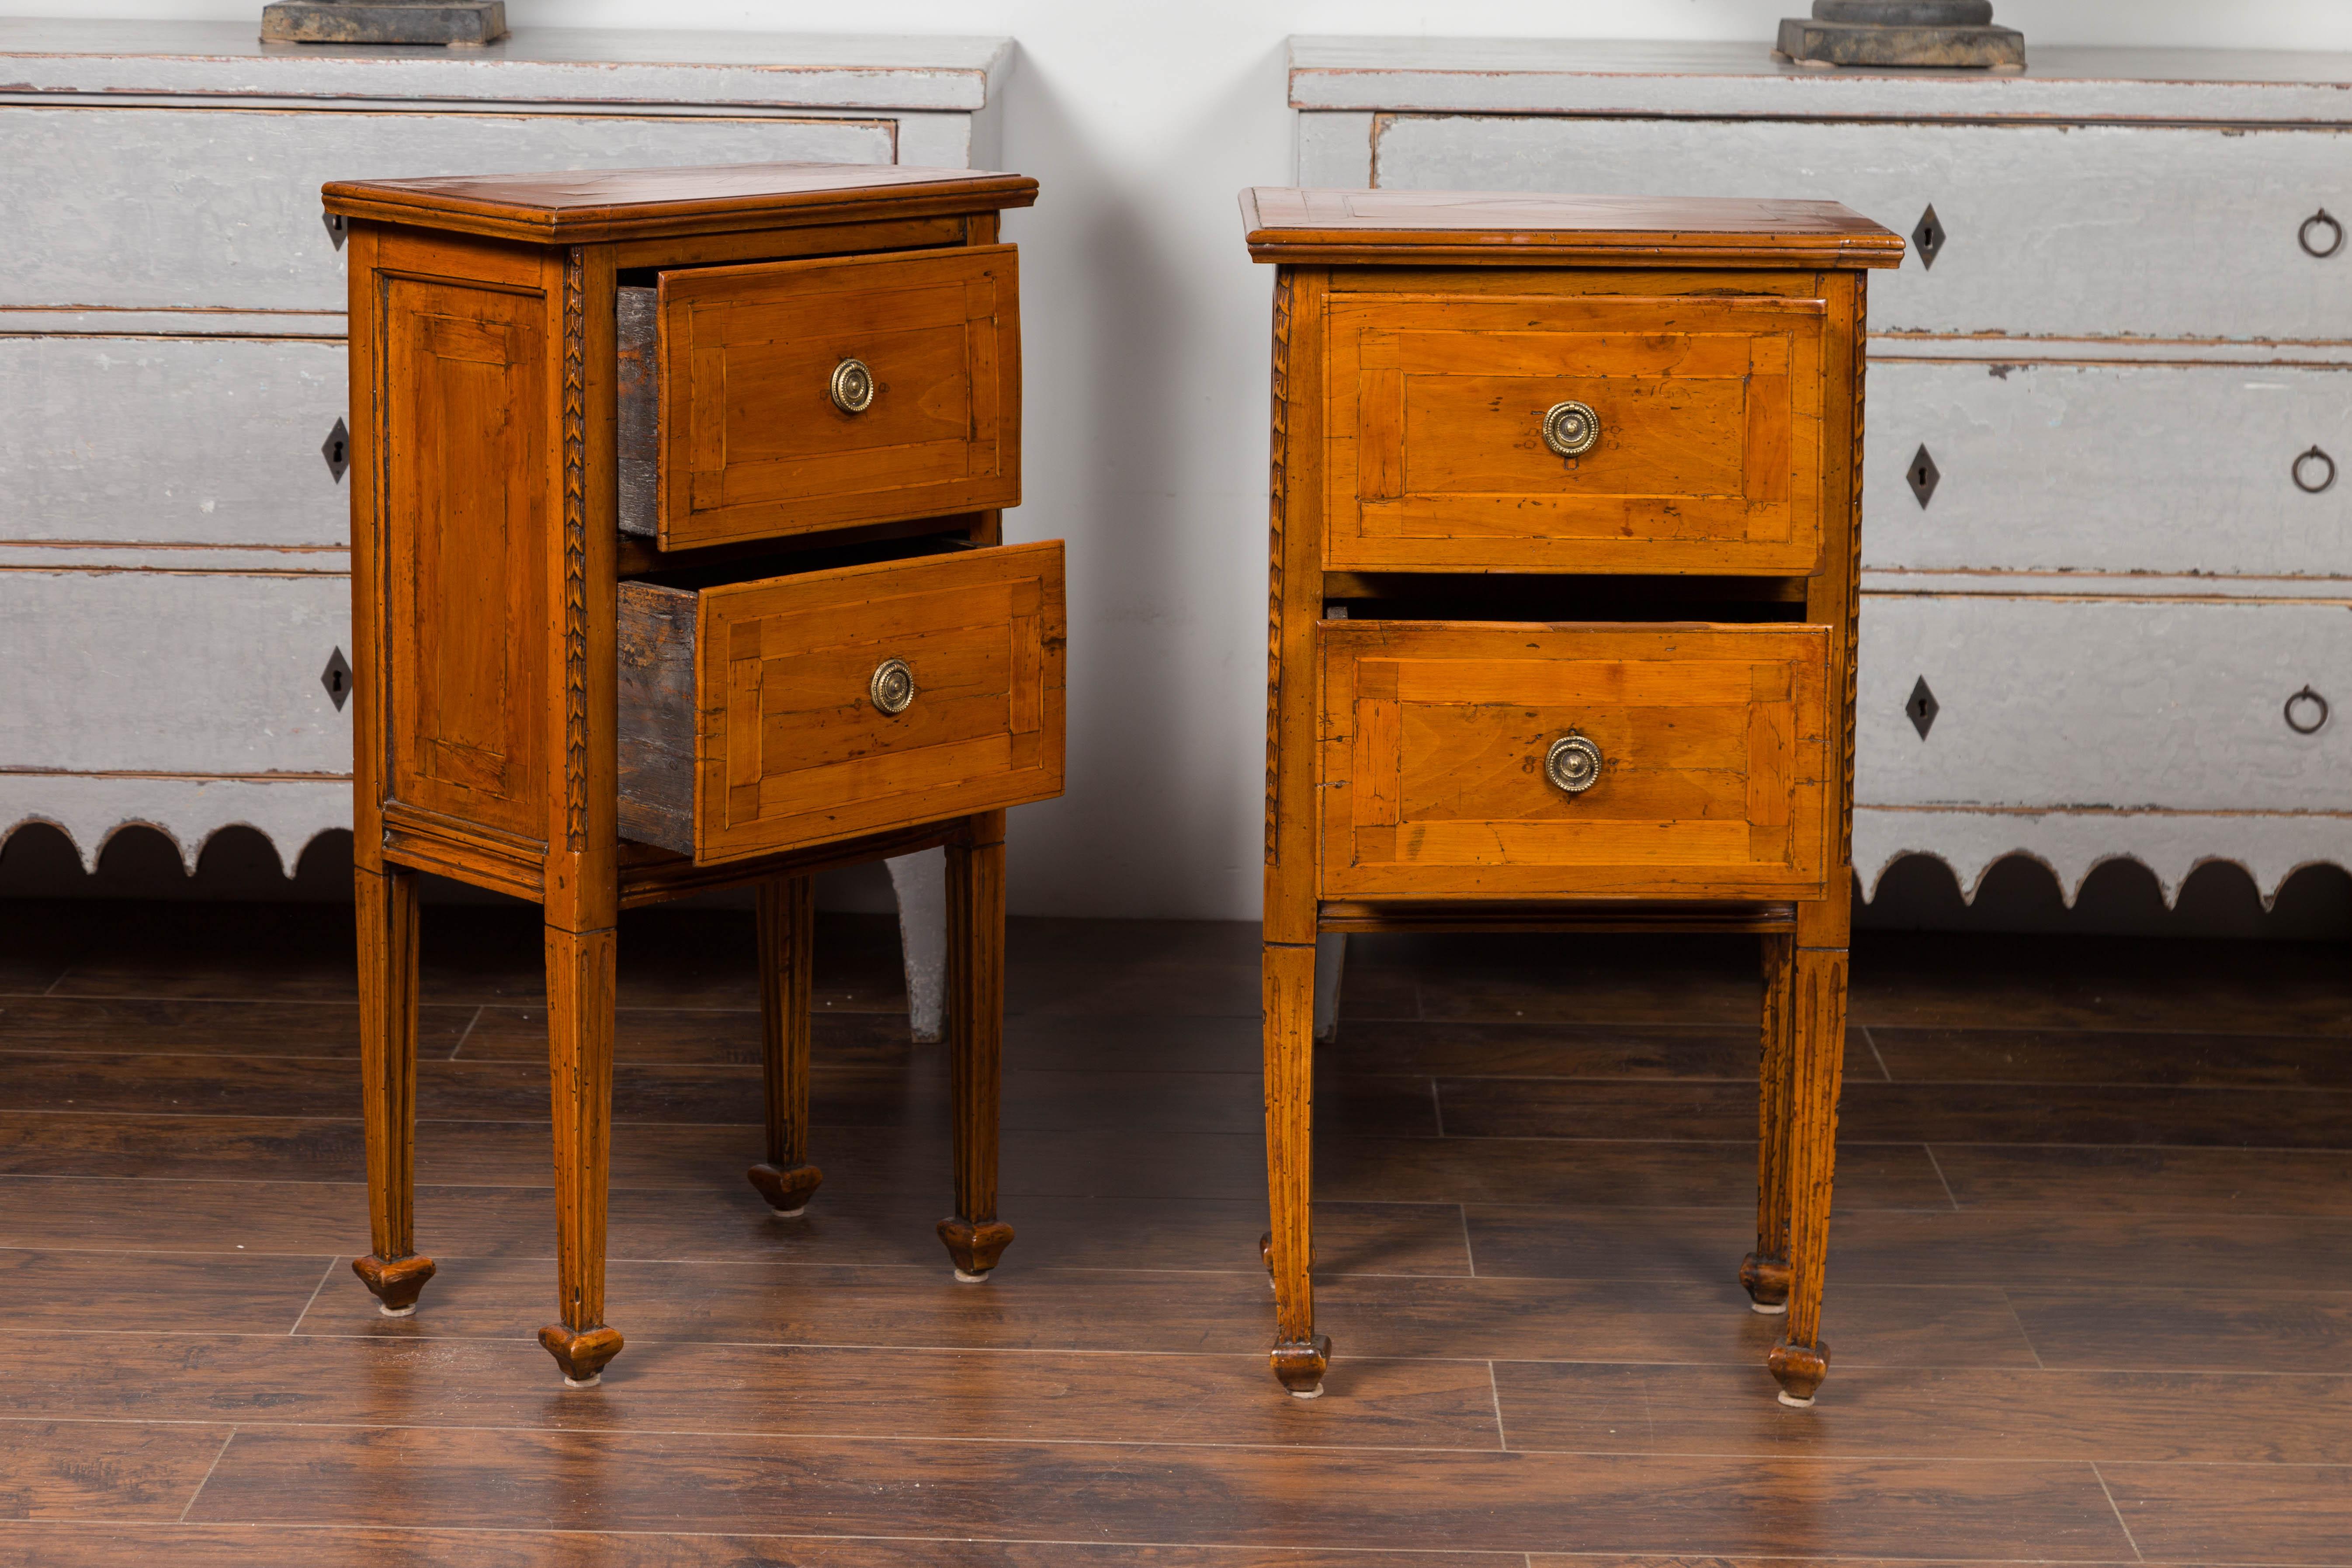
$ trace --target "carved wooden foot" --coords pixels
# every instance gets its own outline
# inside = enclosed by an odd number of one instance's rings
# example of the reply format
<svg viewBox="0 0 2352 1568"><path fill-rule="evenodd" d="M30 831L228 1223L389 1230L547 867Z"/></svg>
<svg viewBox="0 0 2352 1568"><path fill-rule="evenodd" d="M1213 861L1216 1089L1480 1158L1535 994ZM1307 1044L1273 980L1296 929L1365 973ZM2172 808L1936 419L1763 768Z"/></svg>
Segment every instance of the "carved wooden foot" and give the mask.
<svg viewBox="0 0 2352 1568"><path fill-rule="evenodd" d="M386 1262L372 1255L353 1259L353 1270L377 1299L381 1314L390 1317L404 1317L415 1312L420 1292L437 1269L434 1259L417 1253Z"/></svg>
<svg viewBox="0 0 2352 1568"><path fill-rule="evenodd" d="M1744 1259L1739 1271L1740 1282L1749 1294L1752 1310L1766 1316L1786 1313L1792 1276L1790 1267L1785 1259L1766 1258L1751 1252Z"/></svg>
<svg viewBox="0 0 2352 1568"><path fill-rule="evenodd" d="M997 1265L1004 1249L1015 1237L1011 1225L996 1220L976 1223L956 1217L939 1221L938 1233L950 1253L957 1279L969 1283L982 1282Z"/></svg>
<svg viewBox="0 0 2352 1568"><path fill-rule="evenodd" d="M1273 1373L1295 1398L1310 1399L1319 1396L1330 1353L1330 1342L1327 1335L1317 1334L1307 1342L1276 1342L1270 1354Z"/></svg>
<svg viewBox="0 0 2352 1568"><path fill-rule="evenodd" d="M1813 1404L1815 1393L1826 1375L1831 1352L1826 1342L1818 1342L1810 1347L1798 1345L1784 1338L1772 1349L1768 1361L1769 1369L1780 1385L1780 1403L1796 1407L1809 1407Z"/></svg>
<svg viewBox="0 0 2352 1568"><path fill-rule="evenodd" d="M779 1217L795 1217L804 1213L810 1200L824 1180L821 1169L807 1163L786 1169L762 1162L751 1167L746 1174L750 1182L761 1194Z"/></svg>
<svg viewBox="0 0 2352 1568"><path fill-rule="evenodd" d="M602 1369L623 1349L624 1338L616 1330L601 1326L578 1331L561 1324L550 1324L539 1331L539 1341L562 1367L566 1387L589 1387L600 1382Z"/></svg>

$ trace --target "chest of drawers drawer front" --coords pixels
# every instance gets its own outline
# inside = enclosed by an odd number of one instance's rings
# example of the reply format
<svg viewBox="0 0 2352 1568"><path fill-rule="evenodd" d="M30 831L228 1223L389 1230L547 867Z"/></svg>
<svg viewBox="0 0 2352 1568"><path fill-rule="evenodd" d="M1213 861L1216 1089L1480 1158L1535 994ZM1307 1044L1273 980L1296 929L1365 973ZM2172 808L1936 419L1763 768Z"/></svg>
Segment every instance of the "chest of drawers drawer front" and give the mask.
<svg viewBox="0 0 2352 1568"><path fill-rule="evenodd" d="M646 321L656 333L656 378L625 378L625 388L658 401L652 421L625 407L622 429L649 435L659 473L651 488L624 473L624 497L654 496L654 516L625 503L623 529L657 534L665 550L1017 504L1020 368L1017 272L1014 247L996 245L915 254L713 268L664 274L650 320L624 307L623 321ZM643 466L643 449L624 452L624 465Z"/></svg>
<svg viewBox="0 0 2352 1568"><path fill-rule="evenodd" d="M81 773L341 779L350 770L352 709L338 710L319 678L333 648L352 649L349 577L339 572L290 574L0 571L0 667L10 672L4 761L16 770Z"/></svg>
<svg viewBox="0 0 2352 1568"><path fill-rule="evenodd" d="M345 309L343 259L320 222L320 189L328 180L432 175L491 169L596 168L792 162L888 164L894 161L892 125L883 121L549 113L269 112L79 107L69 110L0 108L0 209L12 216L0 237L0 305L226 308L337 311Z"/></svg>
<svg viewBox="0 0 2352 1568"><path fill-rule="evenodd" d="M1871 368L1864 565L1919 571L2015 570L2265 576L2352 575L2352 481L2308 490L2296 484L2296 459L2316 446L2336 464L2352 463L2352 366L1939 363L1874 356ZM1920 447L1927 447L1938 474L1925 508L1906 480ZM2327 467L2316 458L2304 463L2303 484L2317 486Z"/></svg>
<svg viewBox="0 0 2352 1568"><path fill-rule="evenodd" d="M1910 234L1932 203L1946 237L1929 268L1916 255L1870 285L1872 329L2043 335L2334 339L2352 336L2352 245L2324 260L2305 253L2299 226L2323 206L2341 219L2352 214L2352 132L2335 130L2024 124L1968 125L1397 114L1376 121L1373 164L1382 189L1576 191L1601 195L1733 195L1837 199L1900 234Z"/></svg>
<svg viewBox="0 0 2352 1568"><path fill-rule="evenodd" d="M1062 549L1057 541L822 571L694 591L636 581L620 585L622 828L626 837L716 862L1045 799L1060 794L1064 771L1064 616Z"/></svg>
<svg viewBox="0 0 2352 1568"><path fill-rule="evenodd" d="M1328 621L1319 624L1322 891L1323 898L1821 897L1832 859L1835 791L1827 626L1658 626ZM1598 770L1559 754L1580 736L1598 753Z"/></svg>
<svg viewBox="0 0 2352 1568"><path fill-rule="evenodd" d="M348 497L321 455L324 440L349 404L344 348L337 342L226 338L167 339L68 335L0 339L0 534L11 539L333 547L348 540Z"/></svg>
<svg viewBox="0 0 2352 1568"><path fill-rule="evenodd" d="M2343 603L2072 600L2018 596L1865 595L1861 621L1856 799L1873 806L1969 805L2022 810L2147 808L2192 812L2344 812L2352 751L2352 610ZM2298 733L2287 721L2288 700L2308 686L2336 710L2314 733ZM1904 707L1922 678L1938 704L1927 735L1921 737ZM2320 710L2303 701L2294 718L2309 726Z"/></svg>
<svg viewBox="0 0 2352 1568"><path fill-rule="evenodd" d="M1822 301L1811 300L1388 298L1332 304L1327 567L1334 569L1809 573L1819 556ZM1547 442L1547 416L1570 405L1588 448Z"/></svg>

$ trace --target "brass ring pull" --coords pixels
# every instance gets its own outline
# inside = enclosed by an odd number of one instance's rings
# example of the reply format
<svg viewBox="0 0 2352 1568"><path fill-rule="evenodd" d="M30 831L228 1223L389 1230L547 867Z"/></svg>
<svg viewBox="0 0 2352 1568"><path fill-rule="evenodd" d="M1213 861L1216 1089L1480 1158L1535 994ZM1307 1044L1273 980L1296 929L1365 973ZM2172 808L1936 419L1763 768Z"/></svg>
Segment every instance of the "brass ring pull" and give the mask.
<svg viewBox="0 0 2352 1568"><path fill-rule="evenodd" d="M2321 493L2331 488L2336 478L2336 467L2331 456L2315 445L2294 459L2291 470L2292 477L2298 489L2308 494ZM2325 468L2325 475L2315 483L2306 481L2305 476L2305 465L2315 462Z"/></svg>
<svg viewBox="0 0 2352 1568"><path fill-rule="evenodd" d="M829 388L830 399L842 413L852 415L862 413L870 406L876 395L877 385L870 368L862 360L848 358L840 362L832 374Z"/></svg>
<svg viewBox="0 0 2352 1568"><path fill-rule="evenodd" d="M1600 439L1601 424L1597 415L1590 406L1579 402L1568 401L1554 405L1543 416L1541 429L1545 445L1561 458L1575 458L1591 450Z"/></svg>
<svg viewBox="0 0 2352 1568"><path fill-rule="evenodd" d="M910 668L901 659L894 658L885 660L876 668L869 681L868 695L875 707L886 715L897 715L907 710L915 698L916 689Z"/></svg>
<svg viewBox="0 0 2352 1568"><path fill-rule="evenodd" d="M1597 782L1602 764L1602 755L1596 744L1582 734L1572 731L1553 742L1545 756L1544 770L1547 779L1559 789L1571 795L1584 792Z"/></svg>
<svg viewBox="0 0 2352 1568"><path fill-rule="evenodd" d="M2290 729L2302 735L2311 735L2325 727L2330 716L2330 708L2326 699L2307 685L2286 700L2283 711L2285 721ZM2318 716L2307 724L2299 722L2296 716L2297 707L2302 704L2315 705Z"/></svg>
<svg viewBox="0 0 2352 1568"><path fill-rule="evenodd" d="M2317 258L2329 258L2342 249L2346 238L2344 226L2323 207L2303 222L2298 231L2299 243L2306 253ZM2313 230L2323 226L2332 234L2331 241L2323 247L2313 244Z"/></svg>

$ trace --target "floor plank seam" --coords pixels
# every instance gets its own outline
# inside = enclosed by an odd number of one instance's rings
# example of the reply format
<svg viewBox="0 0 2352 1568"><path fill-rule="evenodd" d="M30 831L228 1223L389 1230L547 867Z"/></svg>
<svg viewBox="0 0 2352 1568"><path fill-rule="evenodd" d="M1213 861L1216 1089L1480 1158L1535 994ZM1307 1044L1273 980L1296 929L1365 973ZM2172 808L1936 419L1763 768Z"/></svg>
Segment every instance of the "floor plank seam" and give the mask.
<svg viewBox="0 0 2352 1568"><path fill-rule="evenodd" d="M176 1522L184 1523L219 1466L236 1433L237 1428L232 1425L204 1475L189 1496Z"/></svg>
<svg viewBox="0 0 2352 1568"><path fill-rule="evenodd" d="M2102 1490L2136 1560L2146 1561L2126 1520L2097 1464L2094 1462L2090 1468Z"/></svg>
<svg viewBox="0 0 2352 1568"><path fill-rule="evenodd" d="M477 1007L446 1059L454 1061L459 1059L463 1047L480 1023L484 1014L488 1010L487 1004Z"/></svg>
<svg viewBox="0 0 2352 1568"><path fill-rule="evenodd" d="M1939 1161L1936 1157L1932 1144L1924 1143L1919 1146L1926 1156L1943 1187L1953 1212L1963 1212L1962 1207Z"/></svg>
<svg viewBox="0 0 2352 1568"><path fill-rule="evenodd" d="M1869 1047L1882 1075L1882 1079L1888 1082L1895 1081L1869 1026L1860 1025L1859 1031Z"/></svg>
<svg viewBox="0 0 2352 1568"><path fill-rule="evenodd" d="M336 1265L343 1260L338 1256L330 1258L320 1279L303 1306L296 1314L287 1331L288 1338L295 1336L329 1281L332 1279Z"/></svg>
<svg viewBox="0 0 2352 1568"><path fill-rule="evenodd" d="M1494 1362L1490 1359L1486 1364L1490 1386L1496 1433L1496 1447L1499 1452L1511 1452L1502 1411L1498 1383Z"/></svg>

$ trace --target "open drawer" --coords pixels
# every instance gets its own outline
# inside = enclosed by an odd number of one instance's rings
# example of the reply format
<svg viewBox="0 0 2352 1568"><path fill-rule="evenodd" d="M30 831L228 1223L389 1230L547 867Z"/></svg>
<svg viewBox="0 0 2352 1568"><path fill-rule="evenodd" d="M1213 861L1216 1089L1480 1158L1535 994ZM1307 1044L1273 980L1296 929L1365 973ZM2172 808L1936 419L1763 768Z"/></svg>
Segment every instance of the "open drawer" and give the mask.
<svg viewBox="0 0 2352 1568"><path fill-rule="evenodd" d="M1322 890L1325 899L1652 897L1797 899L1827 896L1835 851L1839 708L1831 696L1831 628L1811 625L1567 625L1332 620L1319 623Z"/></svg>
<svg viewBox="0 0 2352 1568"><path fill-rule="evenodd" d="M619 289L619 527L656 541L665 551L1011 506L1019 503L1019 328L1015 247L1001 245L663 271L655 286Z"/></svg>
<svg viewBox="0 0 2352 1568"><path fill-rule="evenodd" d="M1062 544L1054 542L957 551L704 586L635 579L619 584L621 834L714 863L1058 796L1064 784L1064 582Z"/></svg>

